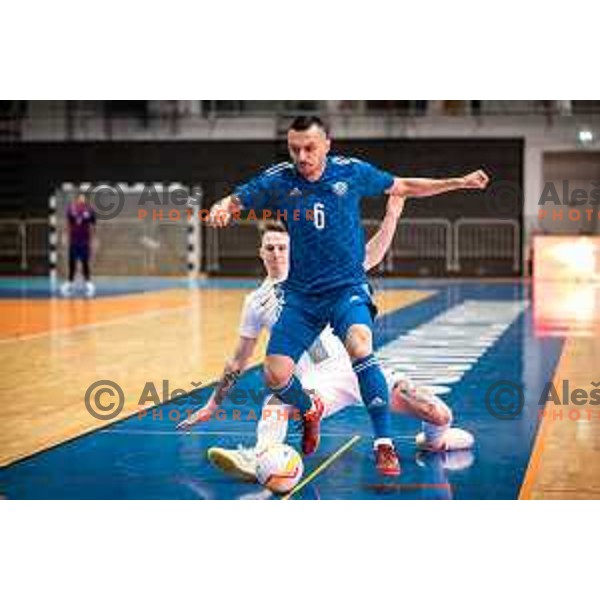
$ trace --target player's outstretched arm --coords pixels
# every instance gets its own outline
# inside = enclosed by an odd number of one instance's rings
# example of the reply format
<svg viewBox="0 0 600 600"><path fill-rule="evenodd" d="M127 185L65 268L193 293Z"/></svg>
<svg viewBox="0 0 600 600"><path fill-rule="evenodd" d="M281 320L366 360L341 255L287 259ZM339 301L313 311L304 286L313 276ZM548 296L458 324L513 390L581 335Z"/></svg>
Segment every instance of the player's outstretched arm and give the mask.
<svg viewBox="0 0 600 600"><path fill-rule="evenodd" d="M428 197L462 189L485 189L489 182L489 176L482 170L478 170L462 177L443 179L403 178L395 178L393 186L388 192L390 195L394 195L417 198L420 197Z"/></svg>
<svg viewBox="0 0 600 600"><path fill-rule="evenodd" d="M255 349L257 343L257 339L244 337L240 336L234 355L226 364L222 375L214 390L206 404L178 424L176 429L188 429L201 422L208 421L221 406L227 395L231 390L250 361Z"/></svg>
<svg viewBox="0 0 600 600"><path fill-rule="evenodd" d="M395 233L398 221L403 211L405 201L405 197L395 196L389 196L387 204L386 213L382 222L376 233L367 241L364 265L365 271L369 271L376 266L382 261L390 247Z"/></svg>
<svg viewBox="0 0 600 600"><path fill-rule="evenodd" d="M224 227L228 225L233 215L240 212L241 208L241 204L238 198L234 195L230 195L215 203L211 208L208 220L208 224L213 227Z"/></svg>

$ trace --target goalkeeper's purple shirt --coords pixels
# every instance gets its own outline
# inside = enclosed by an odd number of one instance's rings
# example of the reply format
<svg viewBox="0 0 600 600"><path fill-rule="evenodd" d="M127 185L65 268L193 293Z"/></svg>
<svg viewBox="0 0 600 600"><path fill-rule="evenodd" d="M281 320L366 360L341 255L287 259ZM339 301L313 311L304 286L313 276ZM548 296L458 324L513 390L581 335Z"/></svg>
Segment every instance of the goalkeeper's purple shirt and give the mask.
<svg viewBox="0 0 600 600"><path fill-rule="evenodd" d="M89 246L91 235L91 228L96 222L95 212L85 203L78 203L74 201L69 203L66 210L66 218L69 225L69 238L71 246L85 247Z"/></svg>

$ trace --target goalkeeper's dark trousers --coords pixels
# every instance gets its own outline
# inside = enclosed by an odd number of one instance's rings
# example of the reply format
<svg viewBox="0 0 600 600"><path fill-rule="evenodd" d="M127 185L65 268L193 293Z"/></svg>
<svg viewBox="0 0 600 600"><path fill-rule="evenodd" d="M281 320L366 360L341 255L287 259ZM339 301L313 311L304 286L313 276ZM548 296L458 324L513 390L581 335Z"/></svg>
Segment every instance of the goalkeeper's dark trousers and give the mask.
<svg viewBox="0 0 600 600"><path fill-rule="evenodd" d="M81 262L83 275L85 281L90 281L89 250L89 246L85 245L71 245L69 253L69 269L68 276L69 282L73 282L75 277L77 261Z"/></svg>

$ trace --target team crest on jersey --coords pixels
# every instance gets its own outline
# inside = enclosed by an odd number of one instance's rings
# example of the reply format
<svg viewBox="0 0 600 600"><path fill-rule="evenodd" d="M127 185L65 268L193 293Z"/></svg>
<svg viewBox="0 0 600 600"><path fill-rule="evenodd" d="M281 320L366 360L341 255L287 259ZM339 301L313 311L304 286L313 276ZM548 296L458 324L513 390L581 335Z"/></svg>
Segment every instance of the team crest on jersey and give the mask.
<svg viewBox="0 0 600 600"><path fill-rule="evenodd" d="M289 194L290 197L298 197L302 196L302 192L298 187L294 187Z"/></svg>
<svg viewBox="0 0 600 600"><path fill-rule="evenodd" d="M332 189L335 194L340 197L345 195L348 191L348 185L346 182L340 181L333 184Z"/></svg>

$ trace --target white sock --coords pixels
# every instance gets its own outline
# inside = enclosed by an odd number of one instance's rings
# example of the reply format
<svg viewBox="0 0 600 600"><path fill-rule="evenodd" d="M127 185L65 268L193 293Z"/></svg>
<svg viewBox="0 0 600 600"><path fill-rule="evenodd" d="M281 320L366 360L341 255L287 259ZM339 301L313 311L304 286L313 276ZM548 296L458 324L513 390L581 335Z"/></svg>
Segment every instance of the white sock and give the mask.
<svg viewBox="0 0 600 600"><path fill-rule="evenodd" d="M450 427L450 422L446 425L440 426L430 423L423 421L422 425L422 429L425 437L426 442L434 446L438 443L445 433Z"/></svg>
<svg viewBox="0 0 600 600"><path fill-rule="evenodd" d="M288 422L292 408L280 402L278 398L272 395L267 398L262 408L261 418L257 426L257 436L256 449L260 450L277 443L285 443L288 427Z"/></svg>

